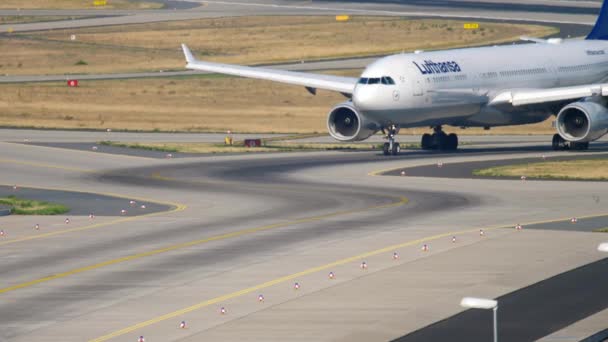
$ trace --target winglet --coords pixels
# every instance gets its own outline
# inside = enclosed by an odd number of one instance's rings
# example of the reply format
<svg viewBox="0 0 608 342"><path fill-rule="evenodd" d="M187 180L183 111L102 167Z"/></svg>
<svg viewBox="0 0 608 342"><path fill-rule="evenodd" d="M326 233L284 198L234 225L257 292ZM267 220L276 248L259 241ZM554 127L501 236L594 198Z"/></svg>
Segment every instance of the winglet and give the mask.
<svg viewBox="0 0 608 342"><path fill-rule="evenodd" d="M184 44L181 44L182 49L187 62L190 63L192 63L196 61L196 60L193 55L189 48Z"/></svg>

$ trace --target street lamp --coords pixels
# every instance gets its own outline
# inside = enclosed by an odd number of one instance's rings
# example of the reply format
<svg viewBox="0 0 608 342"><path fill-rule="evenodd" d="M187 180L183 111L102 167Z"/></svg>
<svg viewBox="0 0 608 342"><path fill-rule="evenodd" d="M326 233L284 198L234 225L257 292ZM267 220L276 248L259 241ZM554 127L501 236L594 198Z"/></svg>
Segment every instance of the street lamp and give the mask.
<svg viewBox="0 0 608 342"><path fill-rule="evenodd" d="M464 297L461 301L460 305L465 308L482 309L493 309L493 330L494 342L498 342L497 329L497 316L498 302L495 300L479 298L469 297ZM606 249L608 252L608 244L606 244Z"/></svg>
<svg viewBox="0 0 608 342"><path fill-rule="evenodd" d="M598 247L598 251L603 252L608 252L608 243L601 243Z"/></svg>

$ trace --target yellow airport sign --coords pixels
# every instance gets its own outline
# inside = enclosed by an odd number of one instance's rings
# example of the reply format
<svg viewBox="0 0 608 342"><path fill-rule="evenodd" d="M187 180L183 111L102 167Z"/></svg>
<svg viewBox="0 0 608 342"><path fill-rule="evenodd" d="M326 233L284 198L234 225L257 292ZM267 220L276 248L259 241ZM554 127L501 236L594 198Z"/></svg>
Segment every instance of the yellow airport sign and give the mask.
<svg viewBox="0 0 608 342"><path fill-rule="evenodd" d="M94 6L106 6L107 4L107 0L94 0L93 3Z"/></svg>
<svg viewBox="0 0 608 342"><path fill-rule="evenodd" d="M336 18L336 21L347 21L351 18L350 17L349 15L338 15L334 18Z"/></svg>
<svg viewBox="0 0 608 342"><path fill-rule="evenodd" d="M464 25L464 29L479 29L479 24L477 23L465 23Z"/></svg>

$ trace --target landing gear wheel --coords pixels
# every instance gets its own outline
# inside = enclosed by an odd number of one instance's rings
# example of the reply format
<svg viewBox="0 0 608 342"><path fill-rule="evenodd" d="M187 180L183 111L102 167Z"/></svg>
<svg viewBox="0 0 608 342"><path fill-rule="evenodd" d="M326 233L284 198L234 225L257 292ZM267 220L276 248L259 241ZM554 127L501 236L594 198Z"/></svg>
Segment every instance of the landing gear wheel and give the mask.
<svg viewBox="0 0 608 342"><path fill-rule="evenodd" d="M421 139L421 149L425 150L429 150L432 149L432 140L433 140L431 135L427 133L424 133Z"/></svg>
<svg viewBox="0 0 608 342"><path fill-rule="evenodd" d="M398 155L400 151L400 147L399 143L394 143L391 152L392 155Z"/></svg>
<svg viewBox="0 0 608 342"><path fill-rule="evenodd" d="M383 144L383 154L388 156L389 155L397 155L400 151L400 144L395 141L395 137L399 131L399 127L396 125L391 125L386 128L386 139L388 139L388 142ZM385 132L384 128L382 131Z"/></svg>
<svg viewBox="0 0 608 342"><path fill-rule="evenodd" d="M554 135L552 139L552 149L558 151L567 149L567 147L564 139L558 134L554 134Z"/></svg>
<svg viewBox="0 0 608 342"><path fill-rule="evenodd" d="M456 134L452 133L447 136L447 150L457 150L458 146L458 138Z"/></svg>
<svg viewBox="0 0 608 342"><path fill-rule="evenodd" d="M390 155L390 152L392 151L389 151L390 145L389 143L384 143L383 146L383 154L386 156Z"/></svg>
<svg viewBox="0 0 608 342"><path fill-rule="evenodd" d="M423 134L421 141L421 148L425 150L457 150L458 146L458 137L456 134L452 133L448 135L443 131L441 126L432 127L435 133L431 134Z"/></svg>
<svg viewBox="0 0 608 342"><path fill-rule="evenodd" d="M584 150L588 150L589 146L589 143L587 142L571 142L570 145L570 149L573 150L581 151Z"/></svg>

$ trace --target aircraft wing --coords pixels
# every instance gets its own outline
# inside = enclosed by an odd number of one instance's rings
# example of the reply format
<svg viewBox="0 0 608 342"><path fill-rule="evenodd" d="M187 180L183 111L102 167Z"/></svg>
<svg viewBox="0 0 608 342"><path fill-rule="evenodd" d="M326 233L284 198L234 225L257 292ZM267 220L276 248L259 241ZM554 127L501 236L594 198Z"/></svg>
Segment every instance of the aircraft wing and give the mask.
<svg viewBox="0 0 608 342"><path fill-rule="evenodd" d="M206 71L210 72L272 81L306 87L313 95L317 89L321 89L339 92L345 94L352 94L358 80L357 78L336 76L280 70L258 67L253 67L216 63L201 61L197 60L186 45L182 43L182 47L187 63L186 68L196 70Z"/></svg>
<svg viewBox="0 0 608 342"><path fill-rule="evenodd" d="M561 87L545 89L519 89L503 91L492 97L488 104L494 106L508 104L515 106L519 106L546 103L573 100L594 96L608 96L608 83L594 84L566 87Z"/></svg>

